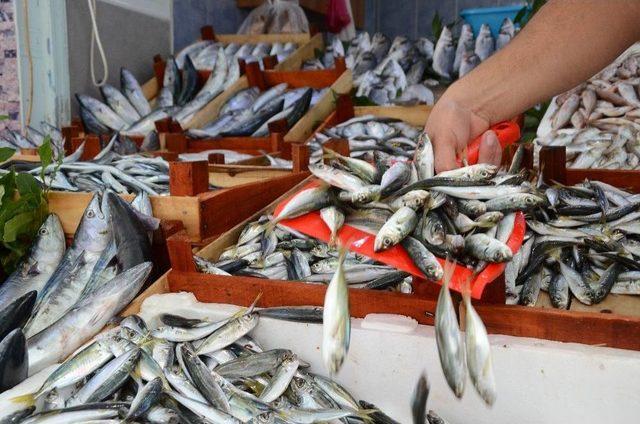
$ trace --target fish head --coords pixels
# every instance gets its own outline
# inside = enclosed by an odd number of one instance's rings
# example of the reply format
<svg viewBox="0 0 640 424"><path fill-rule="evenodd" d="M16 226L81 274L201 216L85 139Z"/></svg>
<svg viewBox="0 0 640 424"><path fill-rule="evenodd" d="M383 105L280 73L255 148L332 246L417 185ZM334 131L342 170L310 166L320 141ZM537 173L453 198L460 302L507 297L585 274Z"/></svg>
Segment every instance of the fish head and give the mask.
<svg viewBox="0 0 640 424"><path fill-rule="evenodd" d="M55 255L52 255L52 252L60 252L64 251L65 245L65 235L59 218L54 214L49 214L39 229L34 246L34 252L37 257L35 258L38 262L50 260L58 261L59 257Z"/></svg>
<svg viewBox="0 0 640 424"><path fill-rule="evenodd" d="M377 252L388 249L393 246L395 242L393 237L387 235L387 236L380 237L376 237L374 244L374 251Z"/></svg>
<svg viewBox="0 0 640 424"><path fill-rule="evenodd" d="M145 322L140 316L134 314L130 315L123 319L120 325L124 329L129 329L143 335L150 333Z"/></svg>
<svg viewBox="0 0 640 424"><path fill-rule="evenodd" d="M84 213L77 230L74 240L74 244L86 251L93 252L101 252L107 245L111 238L111 233L108 214L104 197L101 193L96 192L92 198Z"/></svg>
<svg viewBox="0 0 640 424"><path fill-rule="evenodd" d="M507 261L511 259L513 255L511 251L508 247L509 246L504 245L494 251L491 256L494 262L503 262Z"/></svg>

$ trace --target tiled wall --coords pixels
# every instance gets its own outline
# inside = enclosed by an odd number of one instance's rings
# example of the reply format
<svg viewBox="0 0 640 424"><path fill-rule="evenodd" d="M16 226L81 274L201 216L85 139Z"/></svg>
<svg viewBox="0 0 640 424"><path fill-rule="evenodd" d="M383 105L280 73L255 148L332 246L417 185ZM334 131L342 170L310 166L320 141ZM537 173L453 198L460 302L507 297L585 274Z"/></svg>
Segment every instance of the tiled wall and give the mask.
<svg viewBox="0 0 640 424"><path fill-rule="evenodd" d="M7 128L16 129L20 129L19 114L20 105L19 94L19 86L17 64L15 23L14 14L14 8L11 0L0 0L0 115L9 115L9 120L0 121L0 129Z"/></svg>

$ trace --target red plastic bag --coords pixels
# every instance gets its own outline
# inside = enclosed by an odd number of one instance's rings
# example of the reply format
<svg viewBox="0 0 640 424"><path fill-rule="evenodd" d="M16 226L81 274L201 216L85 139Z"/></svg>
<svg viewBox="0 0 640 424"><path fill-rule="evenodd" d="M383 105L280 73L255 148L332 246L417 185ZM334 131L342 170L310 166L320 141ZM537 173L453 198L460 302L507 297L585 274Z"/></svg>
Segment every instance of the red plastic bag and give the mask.
<svg viewBox="0 0 640 424"><path fill-rule="evenodd" d="M347 0L330 0L328 5L327 18L327 26L329 31L333 33L338 33L351 22L351 18L348 11L346 3Z"/></svg>

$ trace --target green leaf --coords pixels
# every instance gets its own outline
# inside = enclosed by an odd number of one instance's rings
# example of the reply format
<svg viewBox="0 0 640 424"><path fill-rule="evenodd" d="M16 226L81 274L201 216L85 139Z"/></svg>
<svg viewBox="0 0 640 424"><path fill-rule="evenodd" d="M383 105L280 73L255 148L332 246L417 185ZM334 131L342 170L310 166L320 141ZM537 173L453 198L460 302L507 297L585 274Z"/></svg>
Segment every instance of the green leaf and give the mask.
<svg viewBox="0 0 640 424"><path fill-rule="evenodd" d="M436 11L432 20L432 33L436 40L438 40L442 31L443 27L443 23L441 18L439 15L438 11Z"/></svg>
<svg viewBox="0 0 640 424"><path fill-rule="evenodd" d="M0 121L8 120L9 118L9 116L7 115L0 115Z"/></svg>
<svg viewBox="0 0 640 424"><path fill-rule="evenodd" d="M9 220L5 223L4 227L3 242L8 243L16 241L18 235L22 233L27 230L34 220L34 216L32 212L25 212L15 216Z"/></svg>
<svg viewBox="0 0 640 424"><path fill-rule="evenodd" d="M38 152L40 159L42 167L45 168L53 162L53 152L51 140L50 135L46 135L42 144L38 149Z"/></svg>
<svg viewBox="0 0 640 424"><path fill-rule="evenodd" d="M368 97L362 96L354 96L353 100L354 106L378 106L375 102L371 101Z"/></svg>
<svg viewBox="0 0 640 424"><path fill-rule="evenodd" d="M16 183L18 191L22 197L30 193L33 194L40 195L41 191L40 185L36 179L30 174L21 173L16 175Z"/></svg>
<svg viewBox="0 0 640 424"><path fill-rule="evenodd" d="M528 5L526 5L521 9L520 9L514 19L514 24L518 24L522 27L524 23L524 20L527 14L528 10Z"/></svg>
<svg viewBox="0 0 640 424"><path fill-rule="evenodd" d="M15 149L14 149L7 147L4 147L0 148L0 163L8 160L16 153Z"/></svg>

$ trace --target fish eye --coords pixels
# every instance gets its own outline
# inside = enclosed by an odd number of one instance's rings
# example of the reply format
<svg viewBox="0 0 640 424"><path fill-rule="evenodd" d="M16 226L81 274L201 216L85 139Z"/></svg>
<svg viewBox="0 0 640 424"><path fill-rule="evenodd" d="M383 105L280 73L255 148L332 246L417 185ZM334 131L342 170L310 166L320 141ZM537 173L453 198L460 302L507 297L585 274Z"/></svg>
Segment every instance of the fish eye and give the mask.
<svg viewBox="0 0 640 424"><path fill-rule="evenodd" d="M45 235L48 234L48 230L45 228L41 228L39 231L40 236L41 235Z"/></svg>
<svg viewBox="0 0 640 424"><path fill-rule="evenodd" d="M95 212L93 210L89 210L87 213L87 217L90 218L96 217L94 216L96 215Z"/></svg>
<svg viewBox="0 0 640 424"><path fill-rule="evenodd" d="M387 247L391 246L392 242L392 240L388 238L385 238L383 242L383 244Z"/></svg>

